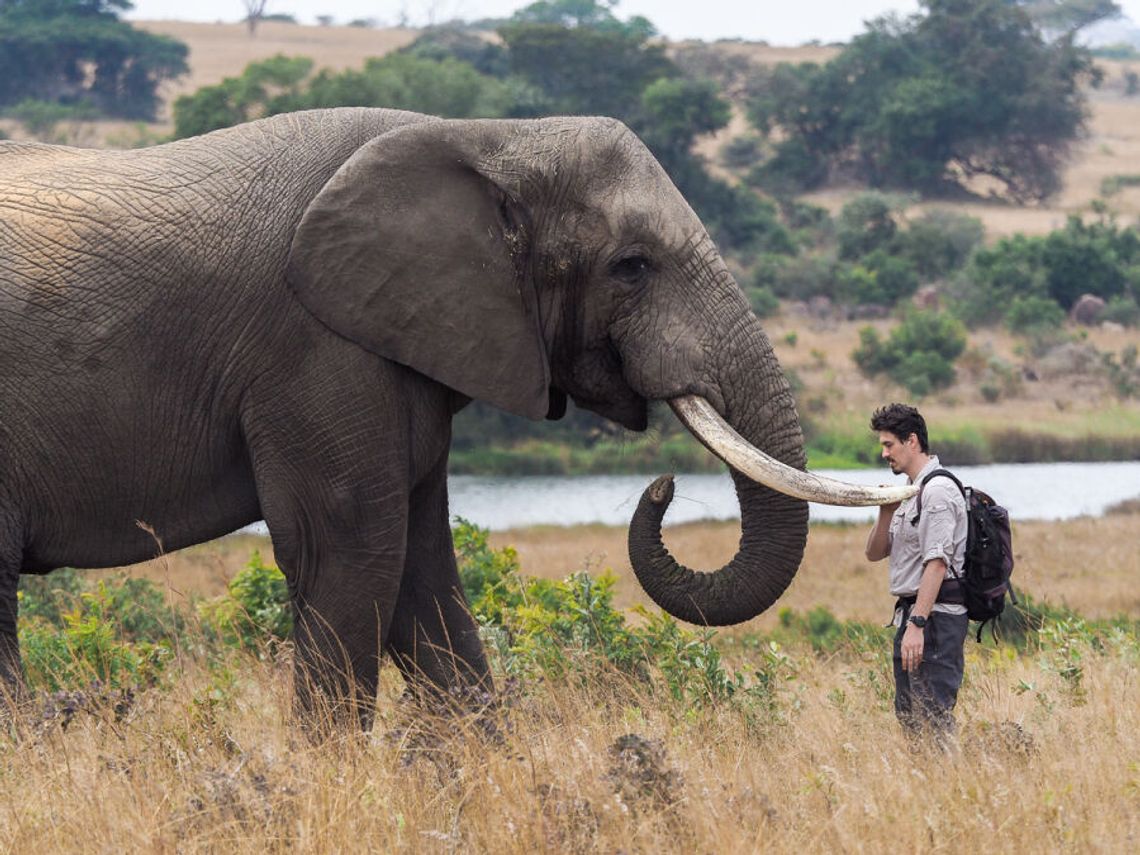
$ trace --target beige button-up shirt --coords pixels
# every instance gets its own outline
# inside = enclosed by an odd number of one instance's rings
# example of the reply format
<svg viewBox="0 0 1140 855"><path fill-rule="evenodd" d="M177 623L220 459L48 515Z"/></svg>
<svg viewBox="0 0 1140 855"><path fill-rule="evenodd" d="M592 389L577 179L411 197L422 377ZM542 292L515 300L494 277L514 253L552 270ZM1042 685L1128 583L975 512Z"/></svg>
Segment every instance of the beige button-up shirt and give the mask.
<svg viewBox="0 0 1140 855"><path fill-rule="evenodd" d="M963 565L968 527L965 501L956 484L947 477L935 477L923 489L922 514L917 526L912 524L916 511L917 495L903 502L893 515L889 531L889 590L894 597L908 597L916 595L925 565L930 560L940 558L947 564L946 578L955 578L955 570L960 574ZM936 603L932 610L955 614L965 614L965 605ZM927 474L941 467L937 456L933 456L912 483L920 483Z"/></svg>

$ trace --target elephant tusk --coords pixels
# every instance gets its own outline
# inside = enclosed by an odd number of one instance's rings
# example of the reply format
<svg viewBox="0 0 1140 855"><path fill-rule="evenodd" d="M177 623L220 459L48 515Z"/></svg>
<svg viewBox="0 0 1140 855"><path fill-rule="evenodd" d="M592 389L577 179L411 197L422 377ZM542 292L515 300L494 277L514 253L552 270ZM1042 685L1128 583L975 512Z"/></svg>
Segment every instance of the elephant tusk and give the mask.
<svg viewBox="0 0 1140 855"><path fill-rule="evenodd" d="M910 498L918 491L914 485L879 487L852 484L793 468L756 449L731 427L709 402L700 396L687 395L669 399L669 404L685 426L711 451L734 469L755 481L789 496L818 503L847 506L865 506L891 504Z"/></svg>

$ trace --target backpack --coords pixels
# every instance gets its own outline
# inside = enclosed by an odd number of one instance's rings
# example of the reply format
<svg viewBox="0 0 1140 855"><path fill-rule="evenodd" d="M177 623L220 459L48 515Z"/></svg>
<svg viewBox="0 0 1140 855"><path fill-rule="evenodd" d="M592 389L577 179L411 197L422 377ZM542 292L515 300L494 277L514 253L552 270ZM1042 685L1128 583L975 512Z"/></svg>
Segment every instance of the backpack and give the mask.
<svg viewBox="0 0 1140 855"><path fill-rule="evenodd" d="M946 476L956 484L965 501L968 531L963 566L960 570L950 567L951 572L962 588L968 619L980 622L977 633L979 643L985 622L997 620L1004 610L1007 592L1014 604L1018 602L1010 581L1014 563L1011 528L1008 511L993 500L988 494L971 487L964 487L957 477L946 469L937 469L922 478L916 504L916 514L911 522L916 526L921 515L922 491L928 481L937 476Z"/></svg>

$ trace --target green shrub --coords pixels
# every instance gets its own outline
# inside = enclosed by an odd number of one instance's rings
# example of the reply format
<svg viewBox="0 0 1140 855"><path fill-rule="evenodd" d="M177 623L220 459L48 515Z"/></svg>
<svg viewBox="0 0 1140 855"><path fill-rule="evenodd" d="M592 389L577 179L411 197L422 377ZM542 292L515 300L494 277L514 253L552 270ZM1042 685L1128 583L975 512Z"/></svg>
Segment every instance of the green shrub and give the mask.
<svg viewBox="0 0 1140 855"><path fill-rule="evenodd" d="M955 379L953 363L965 348L966 334L959 321L944 313L915 311L906 315L902 322L892 329L885 342L873 327L866 327L860 330L860 345L851 355L861 372L870 377L884 373L919 398L937 389L948 387Z"/></svg>
<svg viewBox="0 0 1140 855"><path fill-rule="evenodd" d="M81 593L73 608L62 612L62 627L54 625L46 617L23 615L19 632L21 651L29 686L54 691L69 689L84 689L94 684L119 688L150 684L159 677L170 657L171 648L169 642L134 641L125 639L115 611L116 603L109 593L107 583L100 582L94 590Z"/></svg>
<svg viewBox="0 0 1140 855"><path fill-rule="evenodd" d="M199 604L199 613L204 623L226 644L248 649L259 649L267 643L275 643L286 639L292 631L293 612L288 589L284 576L275 566L263 563L259 551L254 551L248 564L232 578L227 587L227 595Z"/></svg>
<svg viewBox="0 0 1140 855"><path fill-rule="evenodd" d="M674 698L695 705L726 699L740 693L747 696L771 693L770 682L750 682L741 674L730 673L722 664L712 631L693 633L663 613L640 610L644 624L633 628L612 602L616 578L608 571L596 577L581 571L559 581L521 576L516 552L511 548L493 549L489 544L487 531L458 518L453 534L461 582L495 667L508 675L583 682L596 679L608 669L636 678L652 688L660 686Z"/></svg>
<svg viewBox="0 0 1140 855"><path fill-rule="evenodd" d="M1107 197L1117 194L1122 189L1127 187L1140 186L1140 174L1116 174L1105 177L1102 181L1100 187L1100 195Z"/></svg>
<svg viewBox="0 0 1140 855"><path fill-rule="evenodd" d="M751 284L753 288L768 288L779 297L794 300L806 301L817 296L834 296L837 278L835 260L824 255L804 254L794 256L766 253L759 256Z"/></svg>
<svg viewBox="0 0 1140 855"><path fill-rule="evenodd" d="M977 247L981 245L985 234L984 225L977 218L945 210L935 209L926 212L909 223L905 231L899 233L896 239L896 253L909 261L923 281L929 281L949 274L963 267Z"/></svg>
<svg viewBox="0 0 1140 855"><path fill-rule="evenodd" d="M1140 325L1140 307L1135 298L1129 295L1118 295L1109 299L1099 315L1099 320L1118 323L1127 326L1135 326Z"/></svg>
<svg viewBox="0 0 1140 855"><path fill-rule="evenodd" d="M1038 330L1062 327L1065 319L1065 312L1057 302L1049 297L1034 295L1018 295L1010 303L1005 314L1005 324L1014 333L1026 333Z"/></svg>
<svg viewBox="0 0 1140 855"><path fill-rule="evenodd" d="M760 160L762 153L762 140L755 135L745 134L732 138L721 147L720 154L721 162L730 169L747 169Z"/></svg>
<svg viewBox="0 0 1140 855"><path fill-rule="evenodd" d="M886 250L894 239L898 230L896 214L901 206L900 199L877 192L866 192L858 195L844 205L837 219L837 235L840 259L853 260L861 258L876 250Z"/></svg>
<svg viewBox="0 0 1140 855"><path fill-rule="evenodd" d="M748 289L746 293L754 313L761 318L769 317L778 313L780 305L779 300L770 287L766 286Z"/></svg>

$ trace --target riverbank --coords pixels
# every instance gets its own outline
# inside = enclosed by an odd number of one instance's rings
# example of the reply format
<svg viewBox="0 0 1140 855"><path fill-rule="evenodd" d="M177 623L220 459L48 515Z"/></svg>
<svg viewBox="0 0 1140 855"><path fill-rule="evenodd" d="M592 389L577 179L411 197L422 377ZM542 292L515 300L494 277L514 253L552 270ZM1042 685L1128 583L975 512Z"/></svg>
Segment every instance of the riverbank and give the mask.
<svg viewBox="0 0 1140 855"><path fill-rule="evenodd" d="M650 474L677 472L709 473L723 471L723 464L690 436L629 435L621 440L608 440L585 447L563 443L530 441L507 447L491 447L452 452L449 471L455 475L517 476L540 475ZM948 426L932 429L931 441L945 464L954 466L1005 463L1099 462L1140 460L1140 411L1120 409L1117 418L1097 416L1085 424L1062 421L1053 424L1036 422L1037 427L984 425L949 422ZM871 432L861 426L841 425L809 431L807 443L809 469L854 469L878 466L878 449Z"/></svg>
<svg viewBox="0 0 1140 855"><path fill-rule="evenodd" d="M1140 615L1140 550L1140 505L1132 501L1103 517L1044 522L1014 522L1015 586L1040 601L1067 606L1089 617L1111 617L1121 614ZM811 527L803 564L792 583L775 608L744 626L753 630L774 627L782 607L805 611L822 604L842 619L882 620L890 605L885 586L885 567L863 559L866 525L815 524ZM489 540L497 549L509 545L517 550L523 573L557 580L582 569L596 574L608 569L617 577L616 602L620 607L652 606L637 583L627 558L625 526L582 525L569 527L541 526L492 533ZM267 536L235 535L190 548L126 569L132 575L152 579L178 599L218 595L256 549L267 561L272 561L272 546ZM733 557L739 541L739 524L731 521L684 524L666 528L666 543L677 559L697 569L715 569ZM94 573L111 574L123 571L106 570Z"/></svg>

